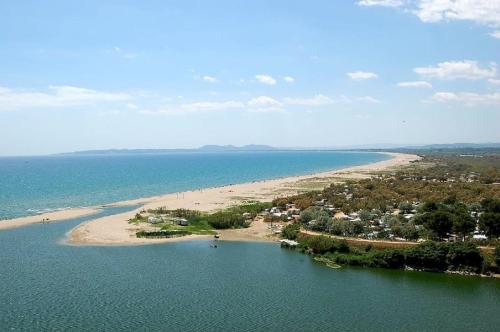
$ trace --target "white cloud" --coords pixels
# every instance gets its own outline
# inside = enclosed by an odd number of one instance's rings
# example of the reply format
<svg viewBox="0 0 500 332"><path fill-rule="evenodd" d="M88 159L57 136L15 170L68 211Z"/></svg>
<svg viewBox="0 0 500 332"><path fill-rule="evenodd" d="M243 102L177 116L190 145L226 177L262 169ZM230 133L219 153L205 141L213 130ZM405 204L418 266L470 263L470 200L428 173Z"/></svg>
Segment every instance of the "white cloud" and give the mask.
<svg viewBox="0 0 500 332"><path fill-rule="evenodd" d="M496 0L418 0L417 3L416 8L413 12L424 22L437 22L442 21L465 20L471 21L485 25L494 26L500 26L500 2Z"/></svg>
<svg viewBox="0 0 500 332"><path fill-rule="evenodd" d="M465 104L468 106L475 106L487 104L500 104L500 93L486 94L482 94L470 92L462 92L458 93L450 92L437 92L431 99L432 101L446 103L458 103Z"/></svg>
<svg viewBox="0 0 500 332"><path fill-rule="evenodd" d="M495 38L500 39L500 30L497 30L492 32L491 31L490 36L491 36Z"/></svg>
<svg viewBox="0 0 500 332"><path fill-rule="evenodd" d="M285 82L290 83L291 83L295 82L295 78L290 76L286 76L283 78Z"/></svg>
<svg viewBox="0 0 500 332"><path fill-rule="evenodd" d="M488 79L488 82L492 84L499 85L500 85L500 79L495 79L491 78L493 79Z"/></svg>
<svg viewBox="0 0 500 332"><path fill-rule="evenodd" d="M259 96L248 101L248 105L251 106L282 106L282 103L271 97L265 96Z"/></svg>
<svg viewBox="0 0 500 332"><path fill-rule="evenodd" d="M414 14L423 22L462 21L470 21L479 24L492 27L500 27L500 1L496 0L404 0L363 0L358 2L358 5L369 6L400 7L403 11ZM496 38L495 33L491 34Z"/></svg>
<svg viewBox="0 0 500 332"><path fill-rule="evenodd" d="M364 96L362 97L358 97L357 100L362 102L375 104L382 103L379 100L373 97L369 96Z"/></svg>
<svg viewBox="0 0 500 332"><path fill-rule="evenodd" d="M250 108L248 109L251 111L260 112L264 112L283 111L283 103L271 97L265 96L259 96L248 101L247 104Z"/></svg>
<svg viewBox="0 0 500 332"><path fill-rule="evenodd" d="M397 85L400 87L419 88L432 88L432 86L429 82L423 81L409 81L407 82L399 82Z"/></svg>
<svg viewBox="0 0 500 332"><path fill-rule="evenodd" d="M261 83L268 85L274 85L278 82L272 76L268 75L261 74L255 76L255 79Z"/></svg>
<svg viewBox="0 0 500 332"><path fill-rule="evenodd" d="M315 106L318 106L330 104L334 103L333 99L327 96L320 94L318 94L311 98L284 98L283 100L286 104L293 105Z"/></svg>
<svg viewBox="0 0 500 332"><path fill-rule="evenodd" d="M363 80L374 79L378 77L378 75L374 73L370 72L358 71L354 72L347 73L347 74L351 79L356 80Z"/></svg>
<svg viewBox="0 0 500 332"><path fill-rule="evenodd" d="M375 6L394 7L399 7L403 5L403 1L399 0L360 0L362 1L358 1L358 5L363 6Z"/></svg>
<svg viewBox="0 0 500 332"><path fill-rule="evenodd" d="M424 77L431 78L436 78L445 80L464 79L474 80L495 77L496 75L496 65L492 64L490 68L480 68L477 61L466 60L462 61L454 61L440 62L437 66L419 67L414 69L414 71Z"/></svg>
<svg viewBox="0 0 500 332"><path fill-rule="evenodd" d="M202 77L202 80L209 83L215 83L219 81L215 78L216 77L206 75Z"/></svg>
<svg viewBox="0 0 500 332"><path fill-rule="evenodd" d="M79 87L67 86L51 86L43 91L0 88L0 110L13 110L33 108L64 107L88 105L94 105L98 103L104 103L131 100L131 96L125 93L119 93L103 92Z"/></svg>

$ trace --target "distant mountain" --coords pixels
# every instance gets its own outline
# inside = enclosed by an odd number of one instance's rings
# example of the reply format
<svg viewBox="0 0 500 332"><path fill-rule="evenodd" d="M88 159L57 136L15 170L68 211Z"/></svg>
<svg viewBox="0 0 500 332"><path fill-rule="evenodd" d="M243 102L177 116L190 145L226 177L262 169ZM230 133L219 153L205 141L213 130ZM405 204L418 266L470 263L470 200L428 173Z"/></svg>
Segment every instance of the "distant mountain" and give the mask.
<svg viewBox="0 0 500 332"><path fill-rule="evenodd" d="M454 143L450 144L434 144L418 146L409 146L403 147L401 148L422 149L430 149L434 150L445 149L472 149L495 148L500 148L500 143Z"/></svg>
<svg viewBox="0 0 500 332"><path fill-rule="evenodd" d="M110 155L133 154L155 154L168 153L191 152L221 152L256 151L347 151L387 151L391 150L396 151L416 151L425 150L442 151L453 150L476 149L500 149L500 143L453 143L451 144L408 145L400 144L373 144L349 146L325 147L299 147L277 148L266 145L247 145L243 146L225 145L205 145L199 148L185 149L113 149L80 151L56 154L59 155Z"/></svg>
<svg viewBox="0 0 500 332"><path fill-rule="evenodd" d="M196 149L199 151L211 152L228 151L265 151L276 150L276 148L270 146L264 145L247 145L239 147L238 146L230 145L206 145Z"/></svg>
<svg viewBox="0 0 500 332"><path fill-rule="evenodd" d="M246 145L241 147L230 145L206 145L199 148L187 149L113 149L93 150L89 150L70 152L55 154L58 155L111 155L134 154L156 154L178 152L215 152L260 151L267 151L276 150L276 148L270 146L264 145Z"/></svg>

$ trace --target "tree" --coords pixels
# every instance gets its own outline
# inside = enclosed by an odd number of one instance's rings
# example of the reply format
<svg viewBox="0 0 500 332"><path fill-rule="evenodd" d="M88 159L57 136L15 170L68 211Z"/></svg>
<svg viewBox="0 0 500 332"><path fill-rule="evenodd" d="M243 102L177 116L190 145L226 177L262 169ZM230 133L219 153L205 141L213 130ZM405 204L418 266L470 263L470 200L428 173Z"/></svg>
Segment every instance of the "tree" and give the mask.
<svg viewBox="0 0 500 332"><path fill-rule="evenodd" d="M449 245L448 260L449 268L456 270L464 270L477 273L481 270L483 259L481 255L480 251L473 243L469 242L456 242Z"/></svg>
<svg viewBox="0 0 500 332"><path fill-rule="evenodd" d="M432 231L439 239L443 239L451 230L453 226L453 216L451 213L441 210L439 210L434 212L424 215L424 226Z"/></svg>
<svg viewBox="0 0 500 332"><path fill-rule="evenodd" d="M462 235L464 241L466 235L471 233L475 229L476 225L476 223L474 219L468 214L462 215L464 214L459 214L461 215L456 215L453 219L453 231L457 233Z"/></svg>
<svg viewBox="0 0 500 332"><path fill-rule="evenodd" d="M363 221L367 221L371 219L372 217L372 213L370 211L366 210L361 210L359 213L359 218Z"/></svg>
<svg viewBox="0 0 500 332"><path fill-rule="evenodd" d="M314 220L316 221L315 226L314 228L320 230L324 230L331 219L329 214L325 209L318 207L309 207L300 214L301 220L302 223L306 224Z"/></svg>
<svg viewBox="0 0 500 332"><path fill-rule="evenodd" d="M331 252L337 250L337 246L335 240L334 240L329 237L321 235L322 236L309 236L305 238L305 243L307 247L311 249L314 253L319 254L323 254L327 252Z"/></svg>
<svg viewBox="0 0 500 332"><path fill-rule="evenodd" d="M406 214L410 213L413 209L413 205L409 202L401 202L398 207L400 209L402 213Z"/></svg>
<svg viewBox="0 0 500 332"><path fill-rule="evenodd" d="M329 230L330 233L336 235L340 236L345 234L346 230L346 222L341 220L339 220L333 219L328 226Z"/></svg>
<svg viewBox="0 0 500 332"><path fill-rule="evenodd" d="M481 216L479 221L479 225L480 229L484 231L488 237L493 238L498 238L500 235L500 213L488 212L484 212Z"/></svg>
<svg viewBox="0 0 500 332"><path fill-rule="evenodd" d="M295 240L300 230L300 223L296 222L293 223L288 225L283 228L281 235L283 238L291 240Z"/></svg>
<svg viewBox="0 0 500 332"><path fill-rule="evenodd" d="M448 249L445 243L439 243L431 241L428 241L411 248L407 251L406 260L406 264L412 268L428 270L433 270L442 271L446 270L447 266L447 259Z"/></svg>
<svg viewBox="0 0 500 332"><path fill-rule="evenodd" d="M422 205L420 209L423 212L432 212L438 210L438 205L436 202L432 202L432 201L430 202L426 202L423 204Z"/></svg>
<svg viewBox="0 0 500 332"><path fill-rule="evenodd" d="M497 245L495 249L495 262L498 268L499 266L500 268L500 245Z"/></svg>
<svg viewBox="0 0 500 332"><path fill-rule="evenodd" d="M485 212L487 212L500 213L500 199L496 199L488 198L482 201L481 204Z"/></svg>
<svg viewBox="0 0 500 332"><path fill-rule="evenodd" d="M313 204L313 199L309 197L301 197L294 202L296 208L303 210L312 206Z"/></svg>
<svg viewBox="0 0 500 332"><path fill-rule="evenodd" d="M410 222L410 223L407 224L403 226L402 231L402 236L408 241L414 241L419 239L420 234L418 230L414 224Z"/></svg>

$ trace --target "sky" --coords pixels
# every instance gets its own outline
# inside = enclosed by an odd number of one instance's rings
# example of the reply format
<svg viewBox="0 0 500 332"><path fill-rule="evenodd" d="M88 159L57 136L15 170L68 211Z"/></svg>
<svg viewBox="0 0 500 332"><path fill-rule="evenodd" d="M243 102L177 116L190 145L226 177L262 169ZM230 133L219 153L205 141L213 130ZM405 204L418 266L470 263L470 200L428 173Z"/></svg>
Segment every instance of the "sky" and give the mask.
<svg viewBox="0 0 500 332"><path fill-rule="evenodd" d="M290 0L138 1L88 0L84 2L66 1L0 1L0 155L33 155L82 150L117 148L187 148L210 144L265 144L280 147L335 147L372 144L420 144L466 142L500 142L500 0L323 0L307 1Z"/></svg>

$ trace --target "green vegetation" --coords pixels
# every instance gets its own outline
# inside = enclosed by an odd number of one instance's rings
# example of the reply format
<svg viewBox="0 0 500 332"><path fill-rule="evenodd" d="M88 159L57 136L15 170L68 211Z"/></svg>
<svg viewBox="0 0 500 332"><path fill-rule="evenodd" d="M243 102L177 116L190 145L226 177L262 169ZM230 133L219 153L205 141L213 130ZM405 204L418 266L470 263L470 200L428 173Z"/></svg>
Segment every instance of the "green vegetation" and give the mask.
<svg viewBox="0 0 500 332"><path fill-rule="evenodd" d="M393 208L400 208L404 214L411 211L410 201L437 202L449 204L460 202L466 205L478 204L484 199L500 197L500 186L491 184L500 182L500 153L489 153L476 158L453 155L436 154L424 155L422 160L396 172L389 173L385 171L374 178L357 181L351 180L341 183L333 184L320 193L312 192L286 198L281 198L272 202L276 206L294 202L297 207L303 209L313 205L316 200L323 198L345 213L362 210L379 210L383 212Z"/></svg>
<svg viewBox="0 0 500 332"><path fill-rule="evenodd" d="M301 209L299 222L283 227L282 238L299 241L298 250L312 254L321 261L328 263L393 268L405 268L432 271L457 271L465 273L500 273L500 151L496 149L466 151L426 152L421 161L394 172L382 172L373 178L332 184L321 192L311 192L276 200L272 203L280 209L292 204ZM375 249L370 245L363 248L365 242L349 239L349 244L324 235L331 235L342 237L373 239L385 239L385 242L372 242L379 249ZM400 244L408 243L406 249L383 249L383 243L390 245L389 239ZM313 236L300 233L300 228L326 234L321 236ZM420 244L410 244L405 241L428 240ZM479 243L484 246L489 245L481 250L477 247Z"/></svg>
<svg viewBox="0 0 500 332"><path fill-rule="evenodd" d="M140 231L135 234L139 238L170 238L183 236L192 234L191 232L184 230L161 230L157 231Z"/></svg>
<svg viewBox="0 0 500 332"><path fill-rule="evenodd" d="M271 207L271 203L264 203L257 202L253 203L249 203L233 207L227 209L222 211L216 212L205 217L209 225L216 229L240 228L244 228L249 227L250 223L248 220L252 220L257 214L263 210ZM248 213L249 215L248 219L243 216L243 215Z"/></svg>
<svg viewBox="0 0 500 332"><path fill-rule="evenodd" d="M291 203L302 209L300 221L305 229L341 236L415 241L419 239L446 240L472 240L473 235L484 242L483 234L487 236L493 245L500 234L500 154L498 150L474 151L465 155L457 155L449 151L445 154L431 153L424 155L423 159L395 172L383 172L372 178L360 180L348 180L343 183L332 184L321 192L311 192L285 198L280 198L273 201L274 205L281 208ZM332 218L336 212L344 212L338 219Z"/></svg>
<svg viewBox="0 0 500 332"><path fill-rule="evenodd" d="M254 217L263 210L270 207L270 203L249 202L239 206L234 207L211 214L203 213L199 211L184 209L169 210L164 207L142 211L128 221L137 225L141 223L150 223L151 226L157 228L157 230L151 231L142 231L137 233L137 237L148 237L163 238L167 237L189 235L189 234L206 235L215 234L217 229L237 228L248 227ZM248 217L243 215L248 213ZM153 217L153 221L149 220Z"/></svg>
<svg viewBox="0 0 500 332"><path fill-rule="evenodd" d="M202 218L197 218L195 219L190 219L187 226L183 226L169 223L162 224L161 230L170 231L187 231L192 234L205 235L210 235L216 233L206 220Z"/></svg>
<svg viewBox="0 0 500 332"><path fill-rule="evenodd" d="M483 257L480 251L476 246L469 242L464 242L446 243L429 241L407 249L392 249L376 250L369 246L362 248L350 246L343 240L339 241L326 236L318 236L300 235L298 238L299 245L298 250L309 253L333 263L359 266L389 268L394 269L402 269L407 268L419 270L443 272L441 271L457 271L471 273L492 272L494 267L483 265Z"/></svg>
<svg viewBox="0 0 500 332"><path fill-rule="evenodd" d="M482 202L482 206L485 212L480 216L479 224L480 228L484 230L487 235L494 238L500 236L500 199L487 199Z"/></svg>
<svg viewBox="0 0 500 332"><path fill-rule="evenodd" d="M296 222L290 224L285 226L282 230L281 235L282 237L289 240L293 240L297 239L301 227L300 223Z"/></svg>
<svg viewBox="0 0 500 332"><path fill-rule="evenodd" d="M221 212L216 212L210 215L206 216L208 224L214 228L217 229L240 228L244 228L249 226L249 224L241 214L233 211L219 211Z"/></svg>

